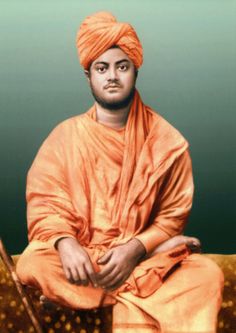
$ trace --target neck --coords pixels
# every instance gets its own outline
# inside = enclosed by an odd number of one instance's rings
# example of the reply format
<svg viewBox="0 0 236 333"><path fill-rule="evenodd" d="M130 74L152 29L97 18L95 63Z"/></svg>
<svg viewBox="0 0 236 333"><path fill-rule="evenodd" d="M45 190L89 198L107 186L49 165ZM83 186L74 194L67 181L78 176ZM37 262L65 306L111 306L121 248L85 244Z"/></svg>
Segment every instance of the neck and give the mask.
<svg viewBox="0 0 236 333"><path fill-rule="evenodd" d="M127 107L116 110L111 110L103 108L101 105L96 102L95 101L96 111L97 121L102 124L106 125L113 128L121 128L125 126L127 121L130 109L130 103Z"/></svg>

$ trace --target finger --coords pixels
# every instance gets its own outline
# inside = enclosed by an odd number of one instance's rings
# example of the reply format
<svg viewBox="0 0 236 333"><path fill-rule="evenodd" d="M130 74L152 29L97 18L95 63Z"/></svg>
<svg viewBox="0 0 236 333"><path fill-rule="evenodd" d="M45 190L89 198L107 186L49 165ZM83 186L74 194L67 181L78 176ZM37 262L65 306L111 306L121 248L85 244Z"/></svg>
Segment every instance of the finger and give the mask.
<svg viewBox="0 0 236 333"><path fill-rule="evenodd" d="M67 271L66 275L67 279L70 283L74 283L73 277L71 271L69 267L67 270Z"/></svg>
<svg viewBox="0 0 236 333"><path fill-rule="evenodd" d="M125 282L126 279L127 278L122 275L118 275L114 280L107 284L105 289L108 291L112 291L117 289L118 288Z"/></svg>
<svg viewBox="0 0 236 333"><path fill-rule="evenodd" d="M199 239L194 237L191 238L192 243L196 246L201 246L201 243Z"/></svg>
<svg viewBox="0 0 236 333"><path fill-rule="evenodd" d="M95 288L98 286L98 282L97 281L95 272L93 267L91 263L89 262L85 265L85 269L88 277L91 282Z"/></svg>
<svg viewBox="0 0 236 333"><path fill-rule="evenodd" d="M67 280L70 281L71 281L72 277L70 271L70 269L69 268L65 268L63 267L64 272Z"/></svg>
<svg viewBox="0 0 236 333"><path fill-rule="evenodd" d="M188 245L188 247L192 253L201 253L201 247L200 246L196 246L192 244L193 245Z"/></svg>
<svg viewBox="0 0 236 333"><path fill-rule="evenodd" d="M118 277L117 278L118 272L115 270L112 271L102 279L99 280L99 283L101 286L106 288L108 284L115 283L117 281Z"/></svg>
<svg viewBox="0 0 236 333"><path fill-rule="evenodd" d="M199 246L201 243L199 239L194 237L188 237L187 240L187 244L190 243L194 244L195 245Z"/></svg>
<svg viewBox="0 0 236 333"><path fill-rule="evenodd" d="M187 245L190 250L194 253L198 253L201 252L201 244L199 240L200 239L198 239L194 237L190 237L187 241Z"/></svg>
<svg viewBox="0 0 236 333"><path fill-rule="evenodd" d="M101 280L107 276L112 272L115 267L115 265L110 263L108 264L99 272L98 272L96 276L98 283L100 283L100 279Z"/></svg>
<svg viewBox="0 0 236 333"><path fill-rule="evenodd" d="M80 284L81 282L80 276L79 273L76 268L72 267L70 268L71 276L72 283Z"/></svg>
<svg viewBox="0 0 236 333"><path fill-rule="evenodd" d="M108 262L110 259L112 255L112 250L109 250L107 253L100 258L98 259L97 263L100 264L104 265L104 264L108 263Z"/></svg>
<svg viewBox="0 0 236 333"><path fill-rule="evenodd" d="M80 279L81 283L83 286L87 286L89 283L89 282L86 270L84 266L83 265L79 272Z"/></svg>
<svg viewBox="0 0 236 333"><path fill-rule="evenodd" d="M68 268L65 270L65 274L68 281L73 284L74 282L73 276L70 268Z"/></svg>

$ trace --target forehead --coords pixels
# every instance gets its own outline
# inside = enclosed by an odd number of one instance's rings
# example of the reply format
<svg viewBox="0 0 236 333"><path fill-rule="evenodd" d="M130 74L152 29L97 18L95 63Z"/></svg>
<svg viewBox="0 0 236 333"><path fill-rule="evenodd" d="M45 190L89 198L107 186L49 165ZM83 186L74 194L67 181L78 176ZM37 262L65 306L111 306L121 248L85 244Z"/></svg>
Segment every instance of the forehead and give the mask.
<svg viewBox="0 0 236 333"><path fill-rule="evenodd" d="M118 62L122 60L125 60L131 63L133 63L132 62L125 52L119 48L112 48L110 49L109 49L99 56L93 63L94 64L101 62L103 62L110 63L110 64Z"/></svg>

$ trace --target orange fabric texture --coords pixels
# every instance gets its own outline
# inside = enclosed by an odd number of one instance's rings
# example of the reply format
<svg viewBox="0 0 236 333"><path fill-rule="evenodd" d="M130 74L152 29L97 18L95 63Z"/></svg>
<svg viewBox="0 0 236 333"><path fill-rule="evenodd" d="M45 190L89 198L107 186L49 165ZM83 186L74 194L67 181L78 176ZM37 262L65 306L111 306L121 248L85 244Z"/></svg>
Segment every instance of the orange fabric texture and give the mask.
<svg viewBox="0 0 236 333"><path fill-rule="evenodd" d="M81 25L78 33L76 42L79 54L81 65L86 69L88 69L91 63L109 48L116 45L122 49L127 54L134 64L137 69L142 65L143 59L143 55L142 46L135 31L131 25L127 23L117 22L116 18L111 14L107 12L99 12L86 18Z"/></svg>
<svg viewBox="0 0 236 333"><path fill-rule="evenodd" d="M117 302L113 308L113 333L141 333L145 332L166 333L217 333L217 313L219 310L221 302L221 294L223 286L223 274L217 265L212 261L198 254L192 254L182 261L177 269L173 271L160 287L152 295L141 299L131 292L119 293L116 297Z"/></svg>
<svg viewBox="0 0 236 333"><path fill-rule="evenodd" d="M155 316L152 311L156 306L155 298L165 285L168 290L168 273L190 257L187 248L183 245L170 251L155 255L141 262L122 286L114 292L106 293L100 288L78 286L67 281L64 274L58 253L53 246L59 238L66 236L76 238L87 250L97 271L101 268L95 263L109 248L125 243L133 238L137 238L143 243L149 256L157 245L174 235L182 233L192 204L193 188L191 162L188 151L188 144L181 134L159 115L143 103L136 90L125 129L116 130L96 122L96 110L94 105L87 113L66 120L55 128L44 142L38 153L28 174L27 189L29 244L17 264L17 272L22 282L41 288L44 295L52 300L73 308L89 309L110 304L119 304L121 298L128 299L138 307L144 304L144 317L151 315L158 324L160 318L157 311ZM216 322L216 315L220 305L219 271L215 278L212 312L207 325L213 329ZM192 296L204 296L200 290L204 284L198 282L196 270L189 270L189 278L184 286L186 294L191 302L191 279L198 289ZM177 301L171 303L171 299L181 297L181 281L175 287L173 282L170 288L170 298L165 300L168 309L178 313L180 305ZM131 322L127 327L136 327L134 323L135 317L121 316L123 323L115 321L118 332L125 321L130 318ZM174 328L181 327L181 319ZM159 332L156 324L155 328L154 332ZM146 328L145 320L141 325ZM192 330L195 324L189 324ZM207 314L208 309L202 313Z"/></svg>
<svg viewBox="0 0 236 333"><path fill-rule="evenodd" d="M28 174L27 185L28 218L29 240L55 241L62 236L71 236L79 239L83 246L94 244L110 247L126 242L134 237L140 238L149 253L164 240L182 232L192 204L193 187L191 163L187 149L188 144L181 134L162 118L142 103L136 90L125 130L118 130L102 125L96 121L96 111L94 106L85 114L69 119L55 128L43 144Z"/></svg>

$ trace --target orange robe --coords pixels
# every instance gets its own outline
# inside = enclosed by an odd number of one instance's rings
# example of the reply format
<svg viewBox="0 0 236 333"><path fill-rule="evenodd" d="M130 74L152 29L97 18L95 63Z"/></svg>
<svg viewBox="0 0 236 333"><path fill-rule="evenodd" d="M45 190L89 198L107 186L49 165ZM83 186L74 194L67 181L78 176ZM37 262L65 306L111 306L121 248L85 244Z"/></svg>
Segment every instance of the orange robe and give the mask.
<svg viewBox="0 0 236 333"><path fill-rule="evenodd" d="M160 116L143 104L136 90L126 126L122 129L113 129L97 122L95 105L86 113L67 120L56 127L42 145L28 174L27 189L29 244L18 262L17 272L23 283L41 288L44 295L54 301L73 308L87 309L114 304L113 332L127 332L215 332L216 318L221 300L222 274L215 264L199 255L190 255L187 249L184 245L163 253L151 256L139 264L124 284L114 292L107 293L101 288L78 286L68 282L64 274L58 253L54 247L55 242L60 238L66 236L75 238L87 249L96 270L100 269L96 262L105 253L107 249L136 238L141 241L150 255L156 246L172 236L182 233L192 204L193 187L191 163L188 150L188 144L181 134ZM167 279L167 273L173 271Z"/></svg>

